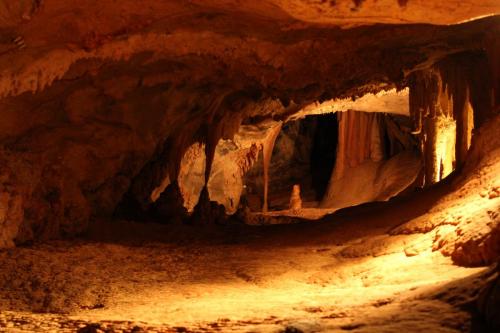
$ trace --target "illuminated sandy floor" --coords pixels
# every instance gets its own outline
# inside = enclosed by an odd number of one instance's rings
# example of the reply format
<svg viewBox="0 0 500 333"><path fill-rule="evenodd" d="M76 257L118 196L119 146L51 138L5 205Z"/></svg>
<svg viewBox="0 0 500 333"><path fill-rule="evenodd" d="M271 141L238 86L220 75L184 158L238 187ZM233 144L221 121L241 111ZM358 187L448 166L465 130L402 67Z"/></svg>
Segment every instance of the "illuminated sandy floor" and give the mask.
<svg viewBox="0 0 500 333"><path fill-rule="evenodd" d="M492 273L488 267L468 268L456 266L438 250L442 244L467 236L464 241L474 242L497 228L500 208L499 182L500 154L500 150L483 167L452 189L452 181L407 198L381 204L371 204L338 212L319 221L261 226L226 226L141 224L121 221L97 221L83 239L55 241L0 251L0 331L13 332L245 332L461 332L466 331L481 332L472 316L476 297ZM467 261L473 253L467 251L457 258Z"/></svg>
<svg viewBox="0 0 500 333"><path fill-rule="evenodd" d="M387 332L456 332L469 328L471 317L463 308L485 279L487 268L464 268L453 265L450 259L431 251L433 233L389 236L386 231L417 213L419 208L408 211L409 202L396 209L384 208L340 215L331 221L261 227L207 228L201 233L192 231L199 227L172 228L167 226L115 222L97 236L91 233L87 240L53 242L0 252L0 306L0 326L11 332L54 331L75 331L78 327L82 332L115 331L139 332L144 331L178 332L189 331L294 332L293 328L308 332L325 332L351 330L362 332L382 331ZM66 314L33 314L42 311Z"/></svg>

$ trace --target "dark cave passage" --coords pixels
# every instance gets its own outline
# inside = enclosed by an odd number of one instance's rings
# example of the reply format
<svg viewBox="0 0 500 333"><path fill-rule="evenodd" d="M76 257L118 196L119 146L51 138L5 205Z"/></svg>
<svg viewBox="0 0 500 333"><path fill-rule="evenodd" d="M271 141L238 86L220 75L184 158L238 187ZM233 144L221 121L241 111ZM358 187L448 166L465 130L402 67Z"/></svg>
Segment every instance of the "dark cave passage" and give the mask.
<svg viewBox="0 0 500 333"><path fill-rule="evenodd" d="M316 208L323 199L330 185L336 192L337 209L372 201L386 200L414 185L416 178L420 171L416 138L409 133L411 125L409 117L382 113L370 113L355 111L339 113L314 115L283 124L274 146L269 171L270 180L269 185L270 202L269 207L271 211L288 210L292 187L299 186L301 200L304 208ZM258 160L245 176L246 195L250 202L250 208L257 213L262 205L263 182L262 177L263 169ZM401 177L386 178L383 183L378 178L380 174L384 174L389 168L392 175L402 173ZM363 197L361 193L351 192L356 186L367 194ZM337 177L338 171L344 167L348 174ZM338 117L342 117L343 132L339 134L339 124ZM356 138L357 145L345 146L352 138ZM360 200L353 200L353 195L364 198ZM337 146L339 142L344 143L342 147ZM408 169L403 172L397 168Z"/></svg>
<svg viewBox="0 0 500 333"><path fill-rule="evenodd" d="M310 169L312 180L312 185L315 191L316 197L318 201L324 196L331 173L335 164L336 151L338 140L338 123L336 114L319 115L317 121L316 130L314 134L313 145L311 152Z"/></svg>

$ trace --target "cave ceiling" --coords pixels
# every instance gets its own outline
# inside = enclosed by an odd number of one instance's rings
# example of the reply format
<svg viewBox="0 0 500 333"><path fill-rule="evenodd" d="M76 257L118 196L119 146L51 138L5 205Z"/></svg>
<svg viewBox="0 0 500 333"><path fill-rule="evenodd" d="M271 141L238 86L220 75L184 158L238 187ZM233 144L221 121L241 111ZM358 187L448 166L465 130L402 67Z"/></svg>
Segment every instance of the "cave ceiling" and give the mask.
<svg viewBox="0 0 500 333"><path fill-rule="evenodd" d="M485 35L499 33L498 17L485 18L500 12L498 1L481 1L480 6L471 1L403 1L399 0L335 1L278 0L268 1L80 1L40 0L12 2L3 0L0 4L0 27L2 31L0 43L0 95L4 96L43 91L55 81L96 74L105 67L114 66L114 72L125 72L151 84L169 82L176 85L209 86L227 96L236 91L244 91L254 99L264 96L277 97L287 104L289 100L304 102L343 96L357 95L404 83L405 76L419 66L427 66L447 54L484 47ZM482 16L482 21L462 23Z"/></svg>

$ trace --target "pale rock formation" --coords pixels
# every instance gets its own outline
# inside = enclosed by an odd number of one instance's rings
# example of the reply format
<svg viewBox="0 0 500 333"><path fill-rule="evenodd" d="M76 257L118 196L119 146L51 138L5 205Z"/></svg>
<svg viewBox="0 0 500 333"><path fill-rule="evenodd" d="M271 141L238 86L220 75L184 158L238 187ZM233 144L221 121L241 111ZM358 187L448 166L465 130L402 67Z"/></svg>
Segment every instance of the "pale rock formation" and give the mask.
<svg viewBox="0 0 500 333"><path fill-rule="evenodd" d="M380 161L384 158L384 153L381 144L381 138L380 117L376 114L352 111L339 114L339 139L337 153L337 160L333 174L333 178L338 179L344 177L348 169L353 168L368 160L376 162Z"/></svg>
<svg viewBox="0 0 500 333"><path fill-rule="evenodd" d="M290 202L289 209L296 212L302 209L302 202L300 192L300 185L296 184L295 184L292 189L291 195L290 198Z"/></svg>
<svg viewBox="0 0 500 333"><path fill-rule="evenodd" d="M270 125L265 125L259 130L243 125L235 136L234 140L220 140L216 147L208 184L209 199L224 206L228 215L236 212L243 189L243 178L248 170L254 165L265 142L273 129ZM195 143L188 148L181 159L179 173L177 178L184 206L188 212L192 212L199 201L200 195L205 185L205 167L206 163L205 144ZM155 188L151 194L151 201L155 202L170 183L168 174L159 187Z"/></svg>
<svg viewBox="0 0 500 333"><path fill-rule="evenodd" d="M269 167L270 163L275 142L278 135L281 129L281 122L277 126L270 130L265 139L263 145L263 171L264 185L263 204L262 211L267 213L268 209L268 194L269 172Z"/></svg>
<svg viewBox="0 0 500 333"><path fill-rule="evenodd" d="M372 201L385 201L396 195L411 185L415 180L420 169L419 159L410 149L394 156L388 156L382 144L383 122L380 114L350 111L339 114L339 129L336 162L325 194L321 203L322 208L340 208Z"/></svg>
<svg viewBox="0 0 500 333"><path fill-rule="evenodd" d="M307 116L324 114L354 110L366 112L372 112L385 113L409 116L409 105L408 103L409 91L408 87L401 90L394 88L387 90L382 90L376 93L368 93L358 98L354 99L351 97L347 98L335 99L322 102L315 102L305 106L295 113L290 116L286 121L290 121L303 118Z"/></svg>
<svg viewBox="0 0 500 333"><path fill-rule="evenodd" d="M468 266L488 265L497 262L500 255L500 199L494 195L490 199L488 194L497 192L500 186L498 176L500 169L500 138L494 129L498 129L500 125L500 116L496 116L481 128L473 138L470 152L462 170L462 175L453 182L453 192L436 202L429 212L393 230L392 234L430 233L434 232L433 250L438 251L452 258L458 264Z"/></svg>
<svg viewBox="0 0 500 333"><path fill-rule="evenodd" d="M182 158L178 177L178 181L183 200L184 206L189 212L192 212L199 199L200 195L205 183L205 177L204 179L206 161L205 152L205 145L198 143L196 143L189 147Z"/></svg>
<svg viewBox="0 0 500 333"><path fill-rule="evenodd" d="M424 166L425 184L432 184L444 178L453 170L464 163L471 141L473 129L481 126L491 114L496 112L495 107L493 83L488 70L489 66L488 60L484 55L472 54L459 54L439 63L430 71L415 73L411 80L410 93L410 113L416 128L415 131L420 137L422 155L425 156Z"/></svg>

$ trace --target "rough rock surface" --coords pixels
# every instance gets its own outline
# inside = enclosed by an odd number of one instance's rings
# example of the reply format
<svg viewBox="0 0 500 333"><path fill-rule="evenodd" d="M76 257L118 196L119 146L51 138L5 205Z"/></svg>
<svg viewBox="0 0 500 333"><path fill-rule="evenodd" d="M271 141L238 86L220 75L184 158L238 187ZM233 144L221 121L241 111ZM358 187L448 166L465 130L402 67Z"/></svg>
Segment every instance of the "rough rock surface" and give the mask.
<svg viewBox="0 0 500 333"><path fill-rule="evenodd" d="M354 330L358 332L452 332L498 330L498 267L475 267L495 264L500 258L500 2L496 0L431 1L423 0L121 0L0 0L0 331L17 332L185 332L194 331L323 332ZM339 125L332 146L318 143L299 123L309 116L337 113L329 125ZM319 156L330 152L329 180L314 178ZM383 203L372 203L326 215L337 208L390 198L401 192L405 195ZM326 192L323 210L316 207L319 193ZM275 200L278 182L286 196ZM294 183L301 186L290 201L289 195ZM288 212L268 210L288 205ZM309 165L294 165L310 157ZM252 227L246 224L286 224ZM307 217L321 220L314 223L304 222Z"/></svg>
<svg viewBox="0 0 500 333"><path fill-rule="evenodd" d="M443 254L448 255L458 264L470 266L476 266L495 263L500 256L500 201L497 194L500 187L498 176L500 169L500 143L497 131L500 125L500 117L497 116L479 130L474 137L469 157L462 171L464 175L454 181L455 192L442 199L427 213L393 230L393 234L426 233L435 232L433 250L440 250Z"/></svg>
<svg viewBox="0 0 500 333"><path fill-rule="evenodd" d="M467 268L454 265L451 259L431 250L433 239L431 234L423 234L391 236L386 233L397 224L419 213L414 209L425 209L441 196L432 190L415 202L391 203L365 211L355 209L321 222L256 228L247 226L205 229L204 233L198 232L203 226L171 226L120 222L96 223L87 238L70 241L54 241L0 251L0 317L0 329L28 332L72 331L93 327L106 331L197 332L206 330L276 332L291 327L305 331L330 332L357 329L363 332L384 331L423 331L459 332L471 330L479 292L488 284L493 275L488 268ZM477 320L485 324L496 298L486 297L480 308L488 312Z"/></svg>
<svg viewBox="0 0 500 333"><path fill-rule="evenodd" d="M482 52L486 44L486 54L494 60L499 20L498 15L455 25L415 25L408 22L445 24L456 23L498 12L498 3L487 1L480 6L462 5L449 12L450 4L427 4L417 1L348 1L324 2L298 1L264 1L254 4L231 1L147 1L140 4L134 1L86 1L71 4L61 0L0 2L0 25L3 30L0 57L0 118L0 190L1 194L0 245L7 246L32 240L79 234L94 217L108 217L117 212L126 212L132 217L148 212L164 186L182 175L181 160L193 144L204 144L206 166L204 183L214 174L210 193L231 212L237 209L241 187L238 173L254 160L255 150L242 153L235 150L231 169L221 169L216 157L221 154L218 144L220 140L233 139L241 124L257 125L266 120L285 121L305 107L336 98L348 98L406 86L413 72L423 70L457 52ZM388 22L406 24L356 26L360 23ZM216 185L231 180L228 194ZM194 191L189 196L190 204L197 196ZM188 193L179 181L181 193Z"/></svg>

